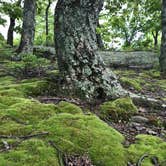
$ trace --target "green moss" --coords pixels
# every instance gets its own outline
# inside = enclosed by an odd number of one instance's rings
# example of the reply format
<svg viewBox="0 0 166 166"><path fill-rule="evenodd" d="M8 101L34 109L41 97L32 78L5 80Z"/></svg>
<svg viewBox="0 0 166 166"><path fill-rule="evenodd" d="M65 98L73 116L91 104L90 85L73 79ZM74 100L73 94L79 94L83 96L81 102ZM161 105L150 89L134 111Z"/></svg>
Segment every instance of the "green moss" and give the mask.
<svg viewBox="0 0 166 166"><path fill-rule="evenodd" d="M135 79L123 77L121 79L120 77L120 82L121 82L123 86L127 86L128 88L133 87L134 89L139 91L143 89L142 88L141 83L143 82L138 79Z"/></svg>
<svg viewBox="0 0 166 166"><path fill-rule="evenodd" d="M94 115L90 115L76 114L76 115L65 113L61 113L56 115L38 124L38 130L42 130L47 131L50 133L46 140L49 141L53 141L57 146L60 149L65 153L70 154L80 154L88 153L94 164L100 166L106 166L111 165L124 166L126 161L125 156L124 149L121 143L125 140L122 135L112 128L106 124Z"/></svg>
<svg viewBox="0 0 166 166"><path fill-rule="evenodd" d="M62 113L78 114L82 114L83 113L81 108L77 106L74 104L62 101L63 102L61 102L58 104L59 112Z"/></svg>
<svg viewBox="0 0 166 166"><path fill-rule="evenodd" d="M118 75L123 76L129 77L137 75L135 74L137 73L133 70L115 70L114 73Z"/></svg>
<svg viewBox="0 0 166 166"><path fill-rule="evenodd" d="M11 89L0 90L0 95L3 96L11 96L11 97L15 96L20 97L24 97L24 93L20 91L13 88L9 88Z"/></svg>
<svg viewBox="0 0 166 166"><path fill-rule="evenodd" d="M153 166L153 165L150 158L153 157L157 157L159 159L159 163L161 163L166 160L166 142L165 142L159 138L154 136L146 135L139 135L135 138L137 138L135 144L129 145L131 146L127 149L129 161L136 163L144 154L148 154L149 156L149 157L144 159L142 163L142 166ZM163 163L163 166L166 164L164 163Z"/></svg>
<svg viewBox="0 0 166 166"><path fill-rule="evenodd" d="M161 79L163 80L159 80L156 82L156 86L157 86L164 90L165 92L166 90L166 79Z"/></svg>
<svg viewBox="0 0 166 166"><path fill-rule="evenodd" d="M148 73L146 74L148 75L152 78L158 78L156 79L160 78L160 71L155 70L151 70L144 73Z"/></svg>
<svg viewBox="0 0 166 166"><path fill-rule="evenodd" d="M1 122L0 123L0 135L27 135L27 134L32 132L33 131L32 126L28 125L26 125L20 124L16 122L9 117L5 117L4 115L3 120L1 116L0 118Z"/></svg>
<svg viewBox="0 0 166 166"><path fill-rule="evenodd" d="M122 98L112 101L106 102L101 105L99 109L100 113L100 117L103 119L105 119L109 117L113 120L117 121L120 120L128 120L131 116L137 112L137 110L136 106L135 106L130 98Z"/></svg>
<svg viewBox="0 0 166 166"><path fill-rule="evenodd" d="M0 86L4 87L3 86L11 85L10 84L14 83L15 79L13 77L9 76L4 76L6 77L0 77ZM0 87L0 88L1 88L1 87Z"/></svg>
<svg viewBox="0 0 166 166"><path fill-rule="evenodd" d="M6 110L8 114L9 115L14 118L16 118L20 119L26 123L29 124L35 124L42 120L46 119L50 117L56 113L58 108L54 105L50 104L42 104L36 101L30 100L24 100L24 101L14 104L11 106L10 106L8 110Z"/></svg>
<svg viewBox="0 0 166 166"><path fill-rule="evenodd" d="M19 103L26 101L28 101L28 99L26 99L18 97L12 97L4 96L0 96L0 103L7 106L10 106L14 104Z"/></svg>
<svg viewBox="0 0 166 166"><path fill-rule="evenodd" d="M0 155L0 166L4 166L8 165L13 166L59 166L56 152L53 148L46 144L41 140L35 139L30 139L32 140L28 140L21 143L15 150L4 153Z"/></svg>

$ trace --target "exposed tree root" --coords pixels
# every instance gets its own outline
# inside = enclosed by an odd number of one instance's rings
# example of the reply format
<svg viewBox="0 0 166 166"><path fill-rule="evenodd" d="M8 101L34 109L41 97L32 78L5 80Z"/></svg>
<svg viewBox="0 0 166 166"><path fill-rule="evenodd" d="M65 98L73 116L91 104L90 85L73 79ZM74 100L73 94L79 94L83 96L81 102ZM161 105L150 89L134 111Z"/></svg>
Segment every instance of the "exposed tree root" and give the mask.
<svg viewBox="0 0 166 166"><path fill-rule="evenodd" d="M137 105L142 105L140 106L144 105L144 106L153 108L162 110L166 109L166 104L165 104L160 100L156 100L158 99L151 98L147 96L140 95L129 92L129 96L133 99L133 102Z"/></svg>

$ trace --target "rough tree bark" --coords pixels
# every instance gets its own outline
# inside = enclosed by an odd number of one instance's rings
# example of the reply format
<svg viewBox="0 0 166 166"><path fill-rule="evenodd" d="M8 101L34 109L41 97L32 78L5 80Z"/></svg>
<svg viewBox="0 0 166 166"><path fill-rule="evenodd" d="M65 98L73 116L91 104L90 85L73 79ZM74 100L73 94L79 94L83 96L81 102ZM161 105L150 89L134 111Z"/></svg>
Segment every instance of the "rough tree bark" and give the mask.
<svg viewBox="0 0 166 166"><path fill-rule="evenodd" d="M12 47L13 45L13 37L14 33L13 35L14 31L15 23L15 18L11 17L10 18L10 23L7 36L7 44L11 45Z"/></svg>
<svg viewBox="0 0 166 166"><path fill-rule="evenodd" d="M46 46L48 46L48 40L49 30L48 19L49 9L51 5L51 0L48 0L48 4L46 8L45 14L46 28Z"/></svg>
<svg viewBox="0 0 166 166"><path fill-rule="evenodd" d="M161 71L165 77L166 75L166 0L163 0L162 7L162 15L161 13L162 17L162 36L161 47L160 62Z"/></svg>
<svg viewBox="0 0 166 166"><path fill-rule="evenodd" d="M103 62L103 61L97 51L96 26L97 28L98 16L100 11L103 4L103 0L59 0L56 7L55 12L55 43L59 69L62 77L69 86L70 84L72 88L79 91L84 96L91 99L94 98L116 98L124 94L124 92L116 78L116 77L111 71L107 71Z"/></svg>
<svg viewBox="0 0 166 166"><path fill-rule="evenodd" d="M21 41L19 47L17 51L19 53L32 53L33 51L33 46L35 31L35 21L36 5L36 0L25 0L24 2L23 19L23 24L22 28Z"/></svg>

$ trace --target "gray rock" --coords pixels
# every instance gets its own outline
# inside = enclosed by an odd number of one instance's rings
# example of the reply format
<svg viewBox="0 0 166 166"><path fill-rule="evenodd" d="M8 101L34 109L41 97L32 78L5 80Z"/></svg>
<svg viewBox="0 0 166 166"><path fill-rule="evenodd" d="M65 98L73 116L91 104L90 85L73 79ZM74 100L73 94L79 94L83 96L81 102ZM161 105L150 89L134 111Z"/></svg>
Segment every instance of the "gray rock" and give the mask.
<svg viewBox="0 0 166 166"><path fill-rule="evenodd" d="M157 65L159 65L159 56L157 53L150 51L144 51L126 52L120 51L122 52L114 51L98 51L98 53L102 58L107 67L123 67L136 68L140 68L144 69L152 68ZM53 47L38 46L34 46L34 50L37 51L50 53L50 54L55 56L55 48Z"/></svg>
<svg viewBox="0 0 166 166"><path fill-rule="evenodd" d="M148 123L150 121L148 119L142 116L133 116L131 119L132 122L143 123Z"/></svg>
<svg viewBox="0 0 166 166"><path fill-rule="evenodd" d="M105 63L108 67L122 67L137 68L141 68L145 69L152 68L157 65L159 65L159 58L158 54L153 52L148 51L144 51L126 52L117 52L104 51L100 52L100 54L103 59Z"/></svg>

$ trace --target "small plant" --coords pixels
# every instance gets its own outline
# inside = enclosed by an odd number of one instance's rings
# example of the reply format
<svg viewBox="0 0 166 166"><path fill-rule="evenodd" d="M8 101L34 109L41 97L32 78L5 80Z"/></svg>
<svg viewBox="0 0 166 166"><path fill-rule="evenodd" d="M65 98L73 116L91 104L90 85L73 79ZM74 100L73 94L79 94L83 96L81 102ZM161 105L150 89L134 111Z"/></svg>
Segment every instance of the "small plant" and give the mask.
<svg viewBox="0 0 166 166"><path fill-rule="evenodd" d="M12 62L12 63L9 67L12 75L16 76L17 77L25 78L34 77L39 77L44 75L46 71L47 65L48 67L49 61L47 59L43 58L39 58L35 55L33 54L21 54L20 57L21 57L21 61L17 62Z"/></svg>

